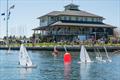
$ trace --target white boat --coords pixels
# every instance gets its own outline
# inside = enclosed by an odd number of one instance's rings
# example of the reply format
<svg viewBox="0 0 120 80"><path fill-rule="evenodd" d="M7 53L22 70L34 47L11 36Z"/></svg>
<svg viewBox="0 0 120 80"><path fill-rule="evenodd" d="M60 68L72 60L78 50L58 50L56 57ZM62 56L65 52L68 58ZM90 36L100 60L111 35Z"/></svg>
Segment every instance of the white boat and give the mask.
<svg viewBox="0 0 120 80"><path fill-rule="evenodd" d="M107 60L103 60L102 57L96 57L96 60L99 62L101 62L105 63L106 61Z"/></svg>
<svg viewBox="0 0 120 80"><path fill-rule="evenodd" d="M98 48L97 49L98 52L96 52L96 60L100 62L106 62L106 60L103 60L102 56Z"/></svg>
<svg viewBox="0 0 120 80"><path fill-rule="evenodd" d="M80 62L77 63L85 63L92 62L87 51L86 52L86 48L82 45L81 47L80 56Z"/></svg>
<svg viewBox="0 0 120 80"><path fill-rule="evenodd" d="M22 44L21 45L19 55L19 64L20 66L18 67L25 68L36 68L37 66L35 64L34 66L29 56L25 46Z"/></svg>
<svg viewBox="0 0 120 80"><path fill-rule="evenodd" d="M109 57L106 47L104 45L104 49L106 54L107 60L105 61L112 62L111 58Z"/></svg>
<svg viewBox="0 0 120 80"><path fill-rule="evenodd" d="M11 47L9 47L7 52L8 54L11 53Z"/></svg>

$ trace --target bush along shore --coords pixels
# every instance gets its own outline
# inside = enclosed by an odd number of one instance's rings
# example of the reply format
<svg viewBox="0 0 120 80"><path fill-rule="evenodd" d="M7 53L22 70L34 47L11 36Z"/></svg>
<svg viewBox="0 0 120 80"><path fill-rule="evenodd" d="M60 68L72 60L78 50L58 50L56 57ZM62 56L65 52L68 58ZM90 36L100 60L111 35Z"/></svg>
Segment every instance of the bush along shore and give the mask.
<svg viewBox="0 0 120 80"><path fill-rule="evenodd" d="M64 51L64 46L66 46L67 50L70 51L80 51L80 49L81 45L85 45L85 46L89 52L94 52L94 49L97 48L102 52L104 52L104 50L103 46L105 46L106 47L108 52L110 52L119 51L120 49L120 44L109 44L111 43L105 44L94 44L90 43L92 44L82 43L74 43L70 42L72 43L38 43L34 44L30 43L24 43L24 44L28 50L40 50L53 51L55 45L59 51ZM11 50L19 50L20 44L9 44L9 47L8 47L5 45L0 45L0 49L7 50L10 46Z"/></svg>

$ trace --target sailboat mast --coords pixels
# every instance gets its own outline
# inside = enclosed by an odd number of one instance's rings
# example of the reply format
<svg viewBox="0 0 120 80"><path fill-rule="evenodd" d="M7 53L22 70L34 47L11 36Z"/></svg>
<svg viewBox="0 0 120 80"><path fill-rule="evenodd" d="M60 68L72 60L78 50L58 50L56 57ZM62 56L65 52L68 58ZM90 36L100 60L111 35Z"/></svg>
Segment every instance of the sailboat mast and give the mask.
<svg viewBox="0 0 120 80"><path fill-rule="evenodd" d="M104 45L105 52L108 59L109 59L109 58L106 47Z"/></svg>

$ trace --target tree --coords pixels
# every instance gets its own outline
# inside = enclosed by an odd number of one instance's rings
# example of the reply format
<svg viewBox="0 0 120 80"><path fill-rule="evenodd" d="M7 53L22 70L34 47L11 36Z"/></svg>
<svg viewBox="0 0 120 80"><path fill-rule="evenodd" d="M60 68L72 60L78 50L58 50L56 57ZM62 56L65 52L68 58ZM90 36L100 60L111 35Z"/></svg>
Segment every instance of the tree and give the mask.
<svg viewBox="0 0 120 80"><path fill-rule="evenodd" d="M114 36L116 37L120 37L120 28L116 28L114 31Z"/></svg>

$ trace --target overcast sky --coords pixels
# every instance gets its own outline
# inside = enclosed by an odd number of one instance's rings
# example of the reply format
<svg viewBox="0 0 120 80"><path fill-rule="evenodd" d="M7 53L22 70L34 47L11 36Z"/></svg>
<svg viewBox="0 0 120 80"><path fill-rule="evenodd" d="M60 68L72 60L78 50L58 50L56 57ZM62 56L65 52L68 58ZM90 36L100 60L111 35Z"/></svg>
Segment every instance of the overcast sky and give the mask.
<svg viewBox="0 0 120 80"><path fill-rule="evenodd" d="M52 11L57 11L64 10L64 6L71 3L72 0L9 0L9 7L13 5L15 5L15 8L13 9L11 9L11 13L9 21L9 35L15 35L17 36L22 35L31 36L33 32L32 29L39 26L39 20L37 19L36 18L43 15L48 13ZM107 19L104 20L105 23L110 24L114 26L116 26L120 28L120 0L73 0L73 3L79 5L79 9L95 14L102 16ZM6 24L4 20L4 16L0 16L0 37L2 37L6 35ZM6 0L0 0L0 13L6 12Z"/></svg>

